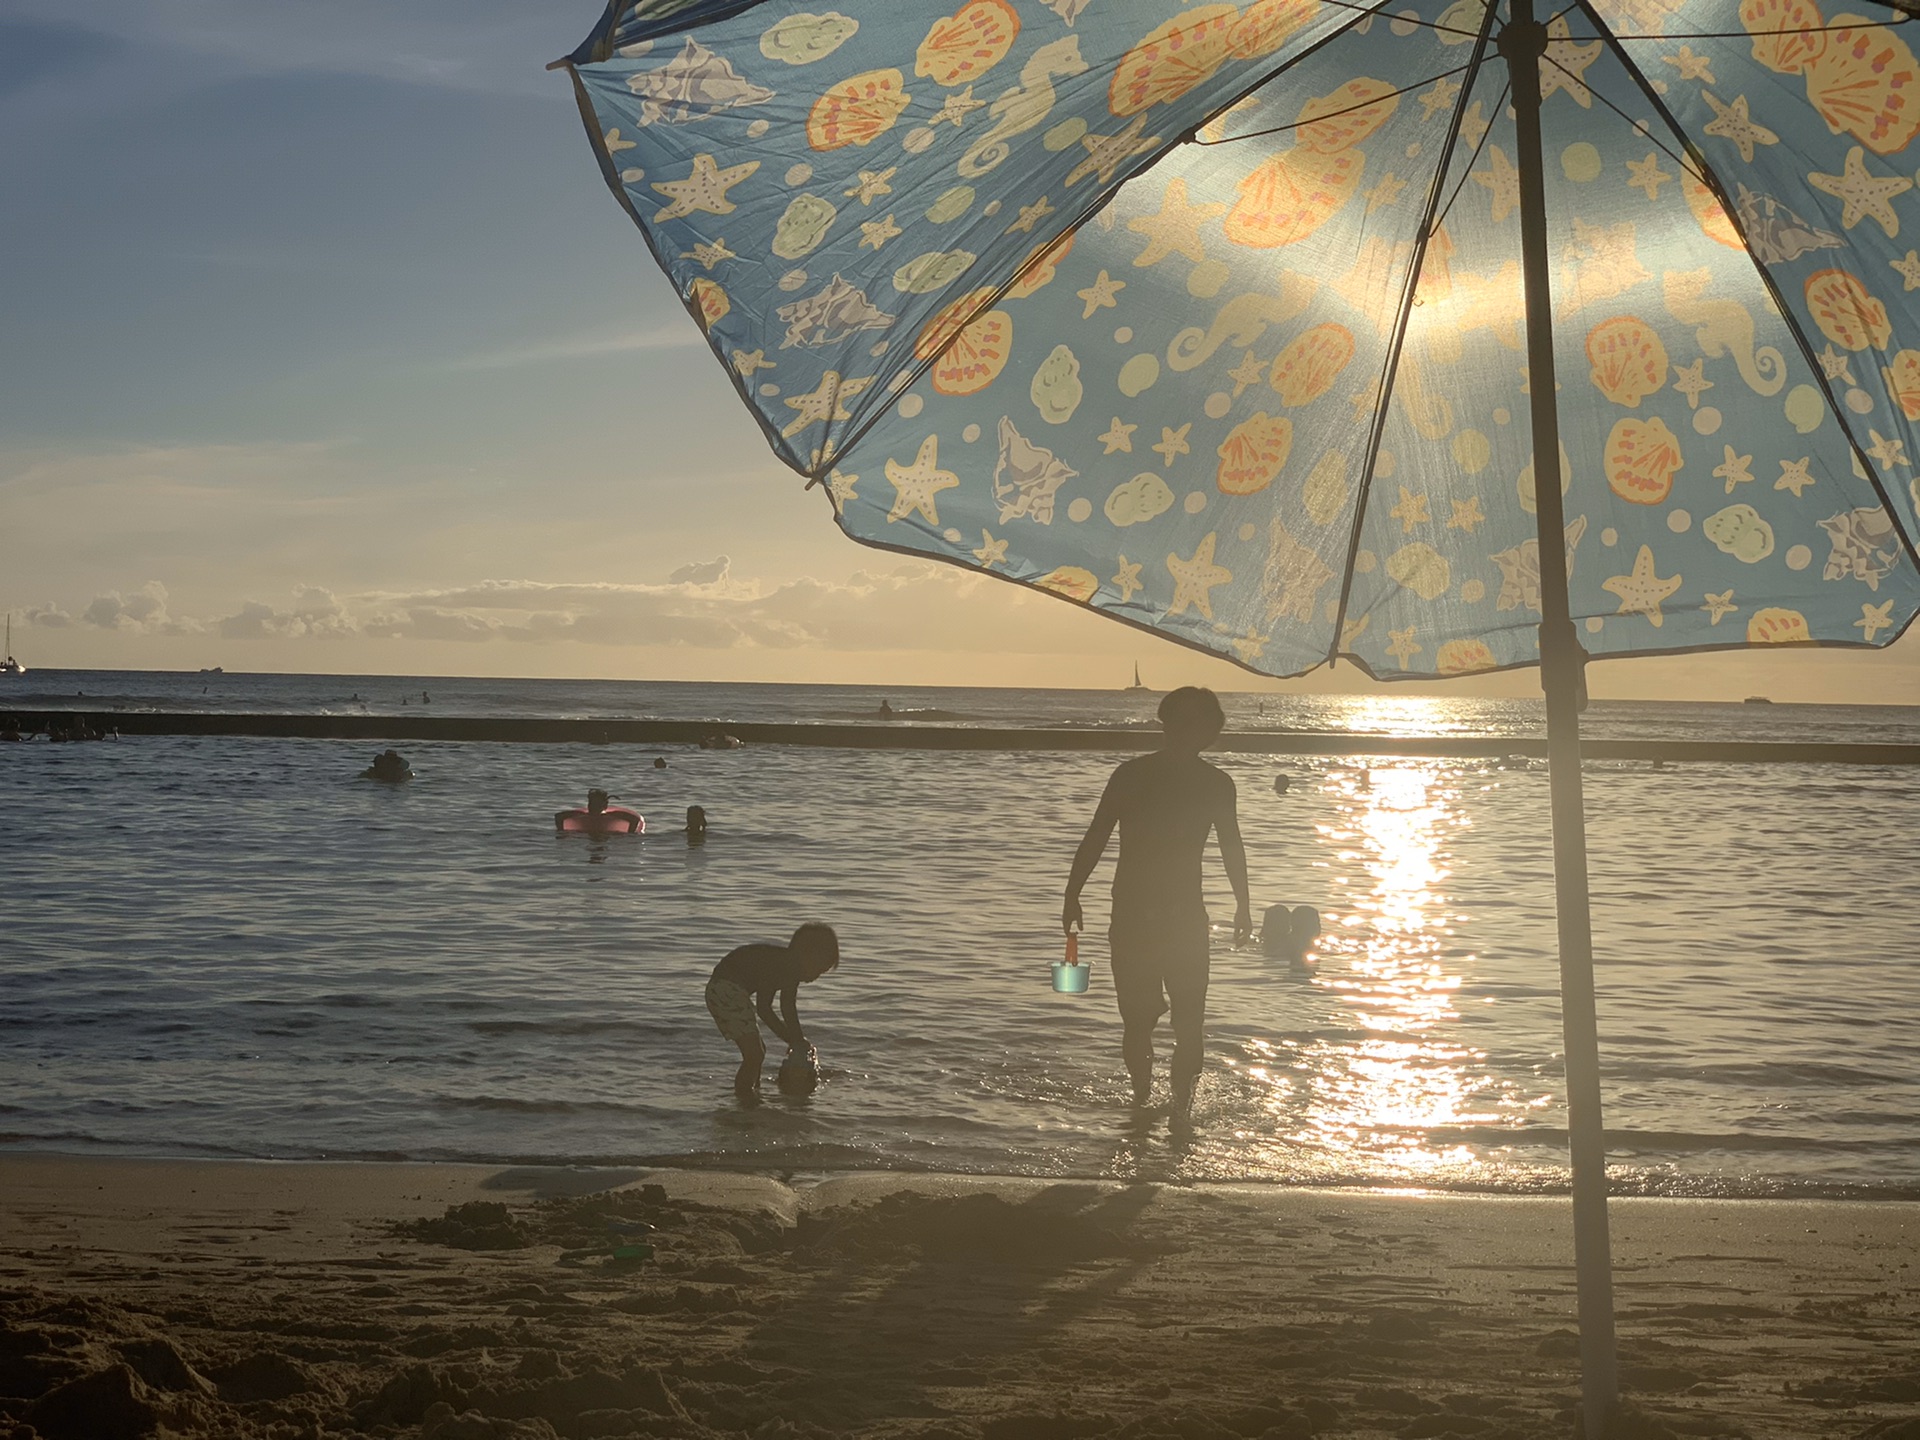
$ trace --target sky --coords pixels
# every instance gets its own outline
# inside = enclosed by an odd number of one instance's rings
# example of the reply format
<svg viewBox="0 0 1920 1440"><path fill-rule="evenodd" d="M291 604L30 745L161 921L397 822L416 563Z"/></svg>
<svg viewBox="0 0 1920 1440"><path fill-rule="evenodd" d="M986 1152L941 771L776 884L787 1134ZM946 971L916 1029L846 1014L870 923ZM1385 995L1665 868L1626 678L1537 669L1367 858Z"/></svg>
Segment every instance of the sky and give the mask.
<svg viewBox="0 0 1920 1440"><path fill-rule="evenodd" d="M0 0L0 416L0 604L14 616L13 652L30 666L894 683L1118 686L1140 663L1150 684L1274 690L1378 689L1350 666L1274 683L1049 597L964 572L858 548L832 525L829 502L777 462L598 173L565 77L542 67L577 44L598 14L592 0L303 0ZM1920 636L1882 653L1737 654L1596 664L1591 688L1607 697L1820 699L1920 704ZM1408 690L1527 695L1538 679L1521 672Z"/></svg>

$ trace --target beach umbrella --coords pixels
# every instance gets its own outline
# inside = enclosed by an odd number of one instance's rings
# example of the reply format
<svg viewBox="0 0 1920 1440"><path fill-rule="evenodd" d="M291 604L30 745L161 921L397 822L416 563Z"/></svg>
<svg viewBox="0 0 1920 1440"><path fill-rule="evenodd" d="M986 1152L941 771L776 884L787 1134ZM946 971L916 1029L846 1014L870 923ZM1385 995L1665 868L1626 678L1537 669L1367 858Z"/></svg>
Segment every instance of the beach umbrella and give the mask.
<svg viewBox="0 0 1920 1440"><path fill-rule="evenodd" d="M1584 659L1751 646L1887 645L1920 609L1914 458L1920 451L1919 73L1903 8L1857 0L1541 0L1217 0L1180 7L1165 0L619 0L566 62L604 174L779 457L819 489L839 528L860 543L955 563L1039 589L1271 676L1347 659L1378 678L1436 677L1540 664L1548 710L1587 1433L1603 1433L1616 1389L1577 723ZM650 282L635 272L593 276L612 306Z"/></svg>

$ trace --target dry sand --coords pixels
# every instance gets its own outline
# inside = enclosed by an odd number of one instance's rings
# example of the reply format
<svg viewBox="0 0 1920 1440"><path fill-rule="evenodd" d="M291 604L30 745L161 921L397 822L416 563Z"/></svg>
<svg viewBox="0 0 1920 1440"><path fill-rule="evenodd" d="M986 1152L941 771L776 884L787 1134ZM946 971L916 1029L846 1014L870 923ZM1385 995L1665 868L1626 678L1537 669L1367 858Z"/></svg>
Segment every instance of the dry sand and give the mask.
<svg viewBox="0 0 1920 1440"><path fill-rule="evenodd" d="M123 1436L300 1437L358 1433L469 1440L618 1436L883 1436L997 1440L1075 1440L1079 1437L1567 1436L1576 1381L1566 1204L1550 1200L847 1176L795 1187L758 1176L403 1165L271 1165L12 1156L0 1160L0 1438L115 1440ZM1920 1205L1626 1200L1614 1208L1624 1373L1641 1415L1632 1434L1920 1437ZM613 1258L653 1226L653 1257Z"/></svg>

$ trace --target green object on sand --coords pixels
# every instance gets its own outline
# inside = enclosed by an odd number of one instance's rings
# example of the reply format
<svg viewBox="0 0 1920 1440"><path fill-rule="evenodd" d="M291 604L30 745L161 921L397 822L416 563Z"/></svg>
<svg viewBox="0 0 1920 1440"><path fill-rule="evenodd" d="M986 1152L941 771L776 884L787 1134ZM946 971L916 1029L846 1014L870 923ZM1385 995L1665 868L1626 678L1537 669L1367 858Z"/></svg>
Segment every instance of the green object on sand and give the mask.
<svg viewBox="0 0 1920 1440"><path fill-rule="evenodd" d="M651 1259L655 1253L653 1245L645 1243L621 1244L613 1250L611 1258L616 1262L634 1262Z"/></svg>

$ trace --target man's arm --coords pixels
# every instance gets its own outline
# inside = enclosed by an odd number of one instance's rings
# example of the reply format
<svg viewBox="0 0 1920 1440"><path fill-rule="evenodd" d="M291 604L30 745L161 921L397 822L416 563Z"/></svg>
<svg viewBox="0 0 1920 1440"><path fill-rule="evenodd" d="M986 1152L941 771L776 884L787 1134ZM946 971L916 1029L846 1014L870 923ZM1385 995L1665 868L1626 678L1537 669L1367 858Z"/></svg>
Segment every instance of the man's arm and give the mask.
<svg viewBox="0 0 1920 1440"><path fill-rule="evenodd" d="M1063 932L1084 928L1084 918L1079 898L1081 891L1104 852L1119 817L1114 780L1110 778L1094 816L1076 852L1071 866L1062 913Z"/></svg>
<svg viewBox="0 0 1920 1440"><path fill-rule="evenodd" d="M1224 807L1214 820L1222 856L1237 903L1234 927L1236 944L1244 944L1251 936L1253 930L1245 850L1237 819L1237 791L1231 778L1223 773L1224 791Z"/></svg>

